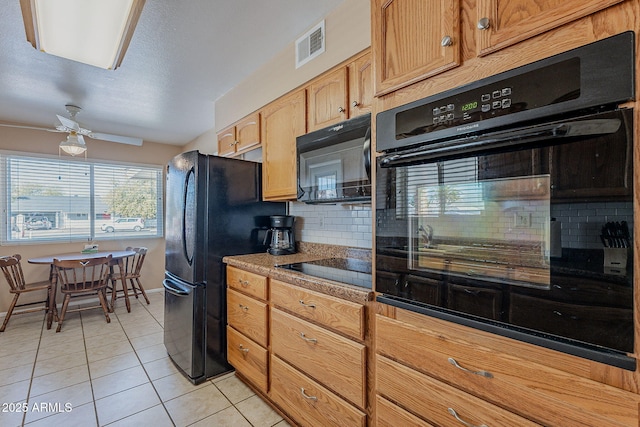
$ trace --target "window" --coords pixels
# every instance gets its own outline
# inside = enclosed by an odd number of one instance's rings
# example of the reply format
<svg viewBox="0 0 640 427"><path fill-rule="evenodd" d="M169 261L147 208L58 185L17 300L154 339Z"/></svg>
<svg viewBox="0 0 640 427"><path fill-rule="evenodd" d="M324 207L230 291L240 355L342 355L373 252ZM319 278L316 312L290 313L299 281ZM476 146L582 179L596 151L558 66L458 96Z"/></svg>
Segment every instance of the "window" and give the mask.
<svg viewBox="0 0 640 427"><path fill-rule="evenodd" d="M83 241L128 237L163 237L163 200L162 177L163 167L131 164L119 164L78 159L47 157L38 157L19 154L0 153L0 186L7 208L2 213L3 225L1 234L2 244L13 244L48 241L62 242Z"/></svg>

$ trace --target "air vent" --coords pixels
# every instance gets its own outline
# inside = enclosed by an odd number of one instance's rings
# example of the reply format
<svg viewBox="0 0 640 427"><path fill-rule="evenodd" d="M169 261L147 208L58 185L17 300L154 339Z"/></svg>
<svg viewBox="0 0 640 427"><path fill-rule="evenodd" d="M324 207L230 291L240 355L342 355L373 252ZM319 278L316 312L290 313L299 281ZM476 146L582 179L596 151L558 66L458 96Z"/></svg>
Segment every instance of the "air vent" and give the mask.
<svg viewBox="0 0 640 427"><path fill-rule="evenodd" d="M297 39L295 44L296 48L296 68L298 68L319 55L325 51L325 25L323 20L301 37Z"/></svg>

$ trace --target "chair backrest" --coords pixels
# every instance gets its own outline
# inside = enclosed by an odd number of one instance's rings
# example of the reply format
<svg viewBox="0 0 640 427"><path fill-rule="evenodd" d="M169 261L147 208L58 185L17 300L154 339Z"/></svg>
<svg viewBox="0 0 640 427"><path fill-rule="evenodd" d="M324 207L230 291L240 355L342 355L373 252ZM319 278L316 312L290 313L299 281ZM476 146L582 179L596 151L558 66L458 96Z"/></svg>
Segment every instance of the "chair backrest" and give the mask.
<svg viewBox="0 0 640 427"><path fill-rule="evenodd" d="M54 264L59 285L62 292L79 292L99 289L107 286L107 280L109 273L109 266L112 257L110 255L105 257L94 258L75 260L62 260L54 259Z"/></svg>
<svg viewBox="0 0 640 427"><path fill-rule="evenodd" d="M147 247L127 247L126 250L129 251L136 251L135 255L128 258L127 261L126 271L128 275L134 275L139 277L142 266L147 253Z"/></svg>
<svg viewBox="0 0 640 427"><path fill-rule="evenodd" d="M25 280L20 261L22 256L18 254L0 257L0 266L9 285L12 291L19 291L25 289Z"/></svg>

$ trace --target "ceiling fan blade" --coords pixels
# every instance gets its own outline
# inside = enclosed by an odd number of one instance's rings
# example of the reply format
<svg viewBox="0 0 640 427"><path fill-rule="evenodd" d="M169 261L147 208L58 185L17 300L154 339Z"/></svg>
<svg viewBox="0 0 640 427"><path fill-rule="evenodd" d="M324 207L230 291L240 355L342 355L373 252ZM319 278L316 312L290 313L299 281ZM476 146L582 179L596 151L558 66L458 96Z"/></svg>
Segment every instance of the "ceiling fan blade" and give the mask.
<svg viewBox="0 0 640 427"><path fill-rule="evenodd" d="M49 128L33 126L23 125L19 125L4 123L0 123L0 126L5 127L24 129L38 130L42 131L55 132L59 133L60 132L67 132L66 130L62 130L55 128Z"/></svg>
<svg viewBox="0 0 640 427"><path fill-rule="evenodd" d="M107 141L120 143L138 146L142 145L143 141L141 138L129 137L117 135L108 134L92 132L86 135L90 137L90 138Z"/></svg>
<svg viewBox="0 0 640 427"><path fill-rule="evenodd" d="M70 119L59 115L57 115L57 117L60 122L64 126L68 128L69 130L73 130L77 132L81 129L78 123L73 120Z"/></svg>

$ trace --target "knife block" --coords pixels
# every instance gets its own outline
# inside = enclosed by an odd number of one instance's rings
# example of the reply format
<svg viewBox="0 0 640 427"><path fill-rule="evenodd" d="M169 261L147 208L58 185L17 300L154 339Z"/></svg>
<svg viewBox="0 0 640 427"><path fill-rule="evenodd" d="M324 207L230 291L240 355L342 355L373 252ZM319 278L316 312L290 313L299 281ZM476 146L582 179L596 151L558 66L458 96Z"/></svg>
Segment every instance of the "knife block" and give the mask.
<svg viewBox="0 0 640 427"><path fill-rule="evenodd" d="M614 268L621 269L626 269L627 261L628 248L604 248L604 267Z"/></svg>

